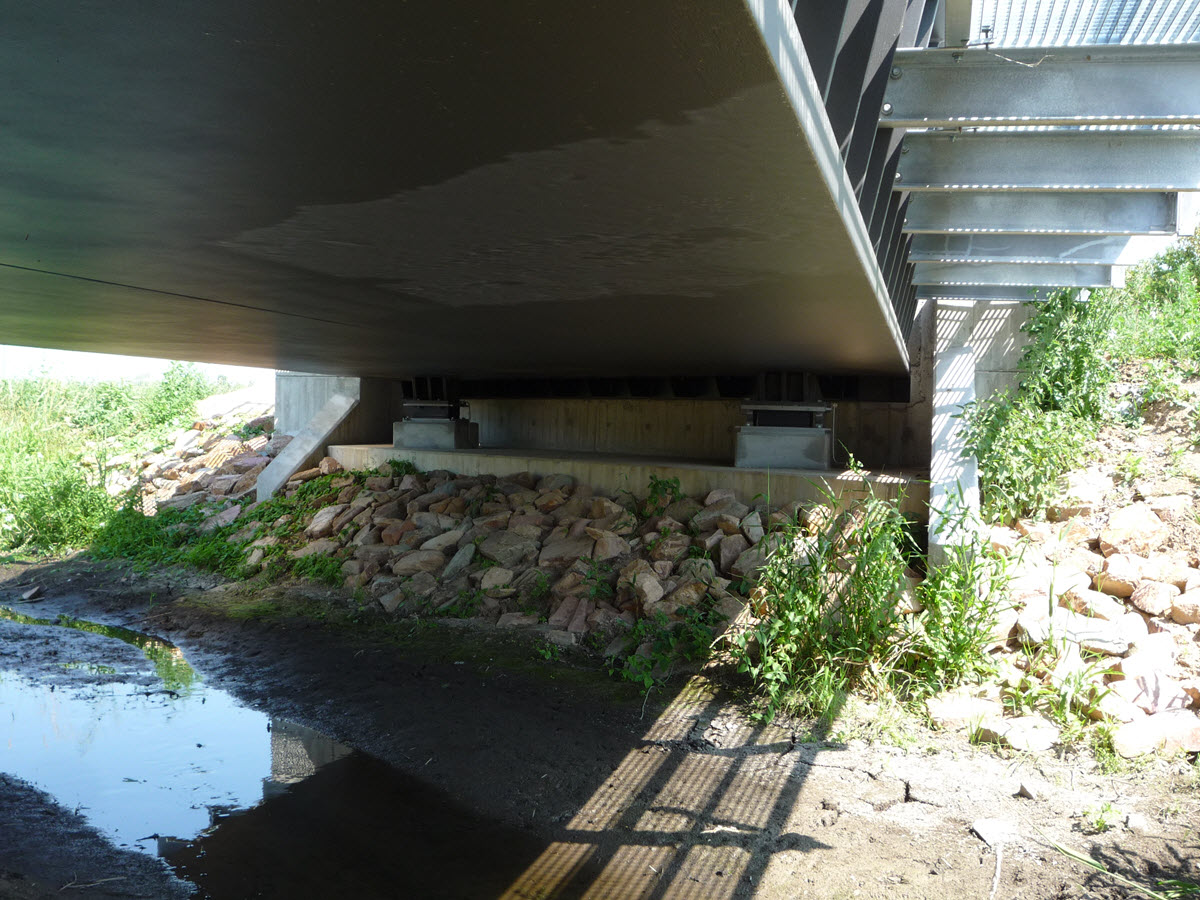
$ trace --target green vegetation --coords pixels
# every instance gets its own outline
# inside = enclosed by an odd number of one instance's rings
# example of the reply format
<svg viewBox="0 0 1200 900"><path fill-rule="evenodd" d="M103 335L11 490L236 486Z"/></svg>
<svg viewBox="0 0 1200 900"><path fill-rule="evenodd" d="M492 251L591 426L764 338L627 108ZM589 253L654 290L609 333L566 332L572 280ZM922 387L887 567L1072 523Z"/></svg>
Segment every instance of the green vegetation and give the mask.
<svg viewBox="0 0 1200 900"><path fill-rule="evenodd" d="M315 478L301 485L291 497L279 496L257 505L248 497L239 502L249 510L231 524L205 531L201 526L207 516L217 511L211 505L197 504L182 510L162 509L153 517L144 516L132 499L111 515L95 535L90 551L96 559L125 559L141 570L167 565L187 565L237 580L257 573L246 569L248 545L261 539L274 539L263 545L263 580L274 581L290 575L335 587L343 582L342 564L345 556L317 554L293 559L289 552L306 543L302 531L317 509L335 502L340 490L359 485L371 473L340 473Z"/></svg>
<svg viewBox="0 0 1200 900"><path fill-rule="evenodd" d="M661 612L652 617L640 619L630 631L625 645L634 651L621 658L614 656L609 658L608 667L611 675L636 684L645 693L665 681L680 661L697 662L707 659L710 655L716 626L724 621L711 598L706 597L694 606L681 611L681 621L673 621Z"/></svg>
<svg viewBox="0 0 1200 900"><path fill-rule="evenodd" d="M812 536L796 527L783 531L782 549L769 558L753 598L760 621L732 637L733 655L740 671L748 673L763 699L762 717L769 720L782 712L826 717L838 709L851 691L906 701L917 700L989 670L983 648L995 618L992 588L1001 584L1004 575L997 560L977 546L966 545L914 590L920 613L907 614L897 606L909 558L915 553L908 522L893 503L867 494L846 504Z"/></svg>
<svg viewBox="0 0 1200 900"><path fill-rule="evenodd" d="M233 578L241 573L242 549L226 541L233 527L217 529L207 533L200 532L198 526L203 519L204 507L198 504L184 510L162 510L154 517L145 517L131 497L126 504L112 513L96 531L90 554L97 559L126 559L142 570L161 565L180 564L213 571Z"/></svg>
<svg viewBox="0 0 1200 900"><path fill-rule="evenodd" d="M1101 292L1101 299L1112 307L1110 347L1113 354L1119 360L1136 359L1174 361L1185 371L1195 372L1200 364L1200 231L1156 257L1131 269L1127 275L1125 287Z"/></svg>
<svg viewBox="0 0 1200 900"><path fill-rule="evenodd" d="M1021 384L1015 396L1006 391L967 410L967 450L979 459L984 519L1001 523L1043 511L1053 501L1059 476L1083 459L1108 406L1107 389L1114 377L1113 366L1102 350L1109 319L1107 305L1079 300L1074 293L1060 291L1047 300L1031 306L1031 315L1022 329L1031 337L1020 362Z"/></svg>
<svg viewBox="0 0 1200 900"><path fill-rule="evenodd" d="M681 499L682 495L679 477L661 478L650 474L647 495L642 506L642 511L645 518L660 515L671 504Z"/></svg>
<svg viewBox="0 0 1200 900"><path fill-rule="evenodd" d="M19 549L47 554L85 546L114 510L114 503L106 490L112 459L125 452L142 452L162 442L169 428L193 415L195 402L215 389L193 366L175 363L160 382L143 386L127 383L72 383L43 378L0 382L0 552Z"/></svg>
<svg viewBox="0 0 1200 900"><path fill-rule="evenodd" d="M1059 476L1084 459L1100 425L1118 421L1134 422L1157 403L1182 399L1181 381L1200 372L1200 237L1191 236L1172 249L1130 270L1126 287L1096 291L1085 301L1075 292L1061 291L1044 301L1030 304L1030 315L1022 330L1030 337L1020 364L1020 386L1015 393L1006 392L967 409L968 449L979 460L985 519L999 523L1043 512L1053 500ZM1141 386L1123 407L1115 403L1109 392L1120 370L1131 365L1139 369ZM1127 478L1137 477L1136 459L1123 469Z"/></svg>

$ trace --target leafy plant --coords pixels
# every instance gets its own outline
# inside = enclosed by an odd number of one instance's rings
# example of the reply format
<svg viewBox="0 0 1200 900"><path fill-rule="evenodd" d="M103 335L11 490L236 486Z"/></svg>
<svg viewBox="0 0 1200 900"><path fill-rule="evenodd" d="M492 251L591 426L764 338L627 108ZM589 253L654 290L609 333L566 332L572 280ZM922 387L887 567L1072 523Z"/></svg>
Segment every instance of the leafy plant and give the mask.
<svg viewBox="0 0 1200 900"><path fill-rule="evenodd" d="M1122 482L1129 484L1145 475L1145 458L1131 452L1126 452L1118 463L1117 470Z"/></svg>
<svg viewBox="0 0 1200 900"><path fill-rule="evenodd" d="M1061 412L1071 416L1094 421L1103 418L1109 407L1108 389L1115 377L1115 368L1105 352L1105 338L1111 317L1111 305L1080 299L1078 291L1056 291L1046 300L1031 304L1029 317L1021 329L1030 336L1018 366L1021 376L1021 394L1041 410Z"/></svg>
<svg viewBox="0 0 1200 900"><path fill-rule="evenodd" d="M586 589L587 597L593 601L612 599L614 593L613 584L609 580L612 574L612 566L606 562L587 559L587 570L584 574L582 584Z"/></svg>
<svg viewBox="0 0 1200 900"><path fill-rule="evenodd" d="M912 618L903 666L913 679L906 693L914 697L937 692L964 682L980 678L992 671L992 662L985 652L997 619L996 599L1002 592L1008 577L1002 560L977 541L947 543L944 548L947 558L942 565L934 567L915 591L922 611Z"/></svg>
<svg viewBox="0 0 1200 900"><path fill-rule="evenodd" d="M535 577L532 585L530 589L530 598L534 601L540 601L549 595L551 586L549 576L543 572L538 572Z"/></svg>
<svg viewBox="0 0 1200 900"><path fill-rule="evenodd" d="M646 498L642 506L643 516L647 518L660 514L671 504L683 498L679 477L661 478L650 474Z"/></svg>
<svg viewBox="0 0 1200 900"><path fill-rule="evenodd" d="M476 615L485 595L483 591L478 590L460 589L455 602L441 610L442 615L448 618L470 618Z"/></svg>
<svg viewBox="0 0 1200 900"><path fill-rule="evenodd" d="M1084 833L1091 834L1103 833L1114 828L1120 819L1120 812L1110 801L1105 801L1097 806L1090 807L1084 810L1083 821L1083 827Z"/></svg>
<svg viewBox="0 0 1200 900"><path fill-rule="evenodd" d="M335 557L321 554L313 554L294 561L291 566L291 572L294 576L318 582L332 587L340 585L343 581L342 567L342 560Z"/></svg>
<svg viewBox="0 0 1200 900"><path fill-rule="evenodd" d="M830 520L827 528L810 540L798 529L784 529L783 549L771 554L759 579L758 599L761 621L731 638L739 671L749 674L764 700L763 718L770 720L781 711L823 715L847 692L862 687L872 691L885 690L900 662L896 652L901 627L894 594L905 568L904 520L894 505L870 494L852 501Z"/></svg>
<svg viewBox="0 0 1200 900"><path fill-rule="evenodd" d="M1184 391L1181 384L1182 375L1173 360L1160 360L1152 359L1145 364L1141 371L1141 381L1137 390L1137 405L1139 410L1144 412L1153 405L1164 402L1174 402L1184 398Z"/></svg>
<svg viewBox="0 0 1200 900"><path fill-rule="evenodd" d="M401 477L407 475L418 475L419 471L415 464L410 460L388 459L387 464L392 472L393 477Z"/></svg>
<svg viewBox="0 0 1200 900"><path fill-rule="evenodd" d="M669 677L677 661L682 660L694 662L704 660L710 655L715 627L724 619L708 597L682 612L680 621L673 621L660 611L653 616L639 620L628 634L627 646L637 649L623 658L611 657L608 662L609 673L638 685L645 694Z"/></svg>
<svg viewBox="0 0 1200 900"><path fill-rule="evenodd" d="M1055 499L1059 477L1083 459L1096 432L1095 423L1060 411L1040 409L1031 399L1002 393L988 402L969 405L964 412L967 425L965 451L978 459L982 497L982 516L990 522L1007 522L1043 511Z"/></svg>
<svg viewBox="0 0 1200 900"><path fill-rule="evenodd" d="M1115 377L1115 367L1105 348L1113 309L1105 302L1080 300L1077 292L1058 291L1045 301L1028 304L1029 315L1023 329L1030 337L1019 363L1020 385L1015 397L1006 391L966 408L966 451L979 460L984 516L989 521L1006 521L1040 512L1053 500L1058 477L1083 459L1100 421L1110 412L1108 389Z"/></svg>
<svg viewBox="0 0 1200 900"><path fill-rule="evenodd" d="M145 402L144 419L149 425L167 425L194 415L196 403L213 393L212 386L193 364L172 362L162 378L151 390Z"/></svg>

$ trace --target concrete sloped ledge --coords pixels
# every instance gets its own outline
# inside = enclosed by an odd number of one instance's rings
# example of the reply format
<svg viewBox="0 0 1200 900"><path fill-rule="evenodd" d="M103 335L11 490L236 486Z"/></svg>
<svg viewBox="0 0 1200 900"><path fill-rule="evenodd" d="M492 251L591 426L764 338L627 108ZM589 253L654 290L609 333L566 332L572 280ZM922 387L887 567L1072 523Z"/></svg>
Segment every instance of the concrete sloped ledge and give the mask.
<svg viewBox="0 0 1200 900"><path fill-rule="evenodd" d="M839 498L862 494L867 487L883 499L898 500L900 510L925 518L928 500L928 485L923 475L867 473L862 475L847 471L812 471L793 469L752 469L658 458L547 451L484 449L469 451L414 450L383 445L332 445L328 453L347 469L372 469L394 459L410 461L422 471L443 469L464 475L492 474L500 477L526 470L536 475L565 474L600 491L613 494L624 489L640 497L646 493L650 478L678 478L684 495L698 496L718 487L730 488L745 502L759 496L777 506L793 500L823 501L828 493Z"/></svg>
<svg viewBox="0 0 1200 900"><path fill-rule="evenodd" d="M310 456L321 448L329 436L357 405L360 397L360 381L356 378L339 378L336 383L334 392L308 423L258 477L256 498L260 502L270 498L305 462Z"/></svg>

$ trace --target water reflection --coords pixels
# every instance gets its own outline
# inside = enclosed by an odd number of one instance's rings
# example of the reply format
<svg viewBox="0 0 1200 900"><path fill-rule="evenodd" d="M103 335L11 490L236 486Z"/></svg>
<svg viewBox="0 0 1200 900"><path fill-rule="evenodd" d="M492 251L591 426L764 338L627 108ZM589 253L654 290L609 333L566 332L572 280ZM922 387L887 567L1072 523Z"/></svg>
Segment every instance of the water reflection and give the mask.
<svg viewBox="0 0 1200 900"><path fill-rule="evenodd" d="M32 625L62 627L115 639L139 648L154 666L156 674L163 681L165 689L179 693L186 693L198 679L194 669L186 661L181 650L168 641L118 626L106 625L61 614L54 619L37 618L0 606L0 618L24 625ZM111 667L99 666L98 670Z"/></svg>
<svg viewBox="0 0 1200 900"><path fill-rule="evenodd" d="M0 721L0 768L52 794L65 807L77 810L118 845L156 853L159 835L189 840L235 810L252 807L298 777L297 771L312 771L316 763L303 767L294 748L304 746L285 735L289 752L277 751L276 727L283 737L291 727L244 707L223 692L193 682L187 693L146 689L145 685L115 682L63 686L42 684L10 670L0 672L0 708L6 713ZM326 749L317 751L318 759L333 759L349 750L325 738ZM286 763L275 776L275 760Z"/></svg>
<svg viewBox="0 0 1200 900"><path fill-rule="evenodd" d="M144 666L114 668L90 663L67 663L73 677L38 679L14 670L0 670L0 769L34 784L86 818L117 845L159 855L204 898L348 896L359 898L499 896L538 856L545 844L534 833L489 819L455 802L448 794L314 730L247 709L228 694L205 684L170 642L74 620L39 620L9 612L3 616L22 625L64 626L126 641L142 648L159 678L149 680Z"/></svg>
<svg viewBox="0 0 1200 900"><path fill-rule="evenodd" d="M205 684L175 644L127 629L66 617L40 619L0 607L0 617L20 625L64 627L138 646L153 667L158 682L147 682L145 673L93 662L70 661L58 665L78 678L39 680L17 670L0 670L0 769L49 792L61 805L78 811L117 845L156 854L183 845L237 813L253 807L311 775L320 766L349 754L352 750L317 731L246 708L225 692Z"/></svg>

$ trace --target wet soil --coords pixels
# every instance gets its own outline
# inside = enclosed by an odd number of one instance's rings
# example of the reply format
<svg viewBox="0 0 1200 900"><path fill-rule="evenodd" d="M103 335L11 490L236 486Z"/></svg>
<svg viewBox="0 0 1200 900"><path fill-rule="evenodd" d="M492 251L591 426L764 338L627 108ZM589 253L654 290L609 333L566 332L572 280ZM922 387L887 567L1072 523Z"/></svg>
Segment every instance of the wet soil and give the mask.
<svg viewBox="0 0 1200 900"><path fill-rule="evenodd" d="M1142 882L1199 875L1200 782L1187 760L1155 760L1121 774L1104 774L1086 755L1023 755L983 749L860 706L823 735L804 723L753 724L740 712L720 678L679 676L645 702L633 688L611 681L598 664L577 657L545 661L522 635L469 624L379 626L319 612L346 606L343 598L302 585L257 590L175 571L145 576L78 558L51 563L14 562L0 568L0 603L46 620L65 614L132 628L173 641L207 683L225 689L251 707L325 734L355 749L248 810L227 816L198 838L159 847L185 885L156 856L118 847L90 828L86 815L10 776L0 777L0 896L7 897L236 897L675 897L708 898L880 897L1115 898L1129 895L1054 852L1048 838L1084 851ZM131 645L60 627L0 622L0 668L63 685L108 677L102 669L140 666L147 684L154 684L154 666ZM971 828L984 817L1007 820L1014 832L999 856ZM1117 827L1099 834L1084 833L1105 808ZM1129 812L1144 815L1147 824L1131 831L1119 824ZM32 583L45 591L39 603L16 602ZM1038 799L1015 797L1024 781Z"/></svg>

